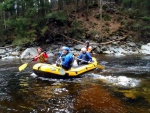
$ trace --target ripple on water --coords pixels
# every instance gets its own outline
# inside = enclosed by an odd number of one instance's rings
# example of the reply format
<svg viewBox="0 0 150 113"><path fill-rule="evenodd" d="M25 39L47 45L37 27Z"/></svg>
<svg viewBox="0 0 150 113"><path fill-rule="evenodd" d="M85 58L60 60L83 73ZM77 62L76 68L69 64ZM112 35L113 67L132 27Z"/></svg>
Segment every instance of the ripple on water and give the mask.
<svg viewBox="0 0 150 113"><path fill-rule="evenodd" d="M94 78L94 79L98 79L101 80L106 83L110 84L111 82L111 86L112 85L120 87L125 87L129 88L138 87L139 83L140 85L140 80L139 79L131 78L124 76L105 76L96 74L92 74Z"/></svg>

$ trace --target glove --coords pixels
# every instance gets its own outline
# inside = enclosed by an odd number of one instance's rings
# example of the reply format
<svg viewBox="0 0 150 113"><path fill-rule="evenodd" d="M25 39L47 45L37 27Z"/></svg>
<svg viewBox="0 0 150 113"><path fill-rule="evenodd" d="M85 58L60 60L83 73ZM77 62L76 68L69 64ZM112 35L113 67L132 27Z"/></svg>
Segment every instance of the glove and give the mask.
<svg viewBox="0 0 150 113"><path fill-rule="evenodd" d="M61 64L57 63L56 62L56 66L61 66Z"/></svg>
<svg viewBox="0 0 150 113"><path fill-rule="evenodd" d="M88 63L91 63L89 60Z"/></svg>

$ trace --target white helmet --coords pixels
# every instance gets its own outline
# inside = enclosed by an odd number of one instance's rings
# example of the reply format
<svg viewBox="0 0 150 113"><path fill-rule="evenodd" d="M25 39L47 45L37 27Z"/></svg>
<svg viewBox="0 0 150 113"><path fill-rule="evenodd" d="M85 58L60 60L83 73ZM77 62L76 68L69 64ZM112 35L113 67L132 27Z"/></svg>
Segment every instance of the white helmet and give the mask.
<svg viewBox="0 0 150 113"><path fill-rule="evenodd" d="M86 48L82 48L81 50L82 52L86 52Z"/></svg>

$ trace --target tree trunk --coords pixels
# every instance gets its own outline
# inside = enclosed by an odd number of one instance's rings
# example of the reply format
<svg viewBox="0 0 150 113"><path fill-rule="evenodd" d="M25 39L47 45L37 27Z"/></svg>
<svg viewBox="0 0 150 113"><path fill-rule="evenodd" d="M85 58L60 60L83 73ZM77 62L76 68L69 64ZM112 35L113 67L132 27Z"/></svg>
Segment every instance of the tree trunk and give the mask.
<svg viewBox="0 0 150 113"><path fill-rule="evenodd" d="M58 10L63 10L63 0L58 0Z"/></svg>
<svg viewBox="0 0 150 113"><path fill-rule="evenodd" d="M85 1L86 5L86 21L88 21L88 16L89 4L89 0L87 0Z"/></svg>

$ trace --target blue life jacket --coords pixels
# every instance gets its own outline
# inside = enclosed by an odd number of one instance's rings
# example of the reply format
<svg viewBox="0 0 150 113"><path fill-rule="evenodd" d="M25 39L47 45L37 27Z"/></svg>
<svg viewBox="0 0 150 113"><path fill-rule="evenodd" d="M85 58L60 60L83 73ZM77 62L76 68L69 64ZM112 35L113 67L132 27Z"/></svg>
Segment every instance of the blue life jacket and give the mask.
<svg viewBox="0 0 150 113"><path fill-rule="evenodd" d="M78 58L86 61L90 61L91 63L92 59L92 58L89 52L87 52L79 54Z"/></svg>
<svg viewBox="0 0 150 113"><path fill-rule="evenodd" d="M65 55L60 55L61 57L62 62L61 65L67 68L71 68L73 60L73 55L70 53L69 53Z"/></svg>

